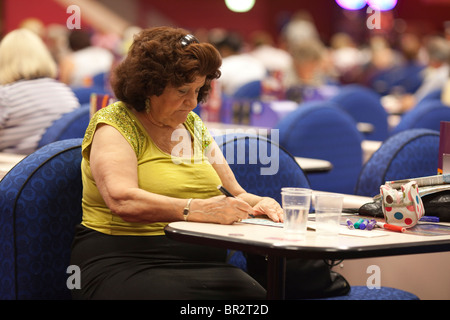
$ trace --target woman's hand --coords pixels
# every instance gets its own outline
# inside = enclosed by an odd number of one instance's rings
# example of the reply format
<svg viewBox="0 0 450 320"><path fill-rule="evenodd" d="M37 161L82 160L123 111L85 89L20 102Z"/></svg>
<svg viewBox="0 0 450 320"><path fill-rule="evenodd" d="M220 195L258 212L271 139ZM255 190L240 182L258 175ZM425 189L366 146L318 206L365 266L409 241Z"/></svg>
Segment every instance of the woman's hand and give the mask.
<svg viewBox="0 0 450 320"><path fill-rule="evenodd" d="M262 215L264 214L268 216L272 221L277 222L283 222L283 211L281 207L278 202L271 198L267 197L263 197L253 208L255 211L257 216L258 215Z"/></svg>
<svg viewBox="0 0 450 320"><path fill-rule="evenodd" d="M190 212L188 217L188 221L205 222L224 224L231 224L246 219L251 215L258 214L251 206L241 199L232 197L228 197L221 195L222 196L217 196L207 199L193 199L190 206Z"/></svg>

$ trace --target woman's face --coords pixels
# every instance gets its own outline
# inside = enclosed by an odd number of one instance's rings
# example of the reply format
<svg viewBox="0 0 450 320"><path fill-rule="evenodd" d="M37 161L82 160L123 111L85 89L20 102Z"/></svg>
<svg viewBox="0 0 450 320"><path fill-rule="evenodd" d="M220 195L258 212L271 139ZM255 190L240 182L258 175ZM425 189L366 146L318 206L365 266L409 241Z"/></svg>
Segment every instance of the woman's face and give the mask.
<svg viewBox="0 0 450 320"><path fill-rule="evenodd" d="M189 113L191 111L197 106L197 99L200 89L205 85L206 76L199 76L191 83L189 83L176 88L168 85L160 96L150 96L150 103L149 116L158 124L168 126L175 128L186 120Z"/></svg>

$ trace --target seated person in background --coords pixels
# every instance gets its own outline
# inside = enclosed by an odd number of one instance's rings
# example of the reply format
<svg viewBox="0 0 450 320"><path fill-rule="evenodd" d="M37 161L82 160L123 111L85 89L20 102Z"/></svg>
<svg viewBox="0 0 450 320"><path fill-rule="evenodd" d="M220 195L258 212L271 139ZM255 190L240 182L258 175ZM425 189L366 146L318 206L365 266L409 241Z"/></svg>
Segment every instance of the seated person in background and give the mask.
<svg viewBox="0 0 450 320"><path fill-rule="evenodd" d="M109 72L114 61L114 55L107 49L97 46L92 45L91 36L89 33L83 30L74 29L69 35L68 41L71 52L62 58L59 65L60 71L60 80L72 87L88 87L92 85L92 78L96 75L102 73Z"/></svg>
<svg viewBox="0 0 450 320"><path fill-rule="evenodd" d="M55 79L57 75L57 66L47 48L39 36L31 31L24 29L17 29L6 35L0 43L0 151L21 154L28 154L35 151L42 136L48 127L65 113L69 112L79 107L79 102L70 88Z"/></svg>
<svg viewBox="0 0 450 320"><path fill-rule="evenodd" d="M319 40L308 40L291 46L290 51L293 58L293 72L290 77L286 81L286 99L298 102L317 100L322 100L330 97L336 93L337 87L329 83L326 70L327 56L327 52L325 47Z"/></svg>
<svg viewBox="0 0 450 320"><path fill-rule="evenodd" d="M126 58L114 71L112 83L118 102L100 110L93 116L82 144L83 215L82 222L77 228L73 244L71 263L81 268L82 288L73 290L73 297L80 299L264 299L266 292L259 283L242 270L226 263L226 250L172 241L164 235L164 227L171 221L186 221L231 224L252 215L266 214L273 221L282 221L282 209L275 200L247 193L238 183L220 150L198 116L192 111L199 102L206 99L212 81L220 76L221 59L217 50L209 43L200 43L183 29L160 27L144 30L137 35ZM216 187L221 184L234 194L235 198L222 196Z"/></svg>
<svg viewBox="0 0 450 320"><path fill-rule="evenodd" d="M406 111L412 108L429 93L439 89L443 89L448 81L450 69L449 65L450 53L450 47L447 40L438 36L429 38L425 46L428 59L427 67L423 71L423 83L414 94L403 95L400 99L401 110Z"/></svg>
<svg viewBox="0 0 450 320"><path fill-rule="evenodd" d="M267 74L267 70L264 64L258 59L249 53L242 51L242 40L239 34L226 32L221 39L215 39L215 45L222 57L221 76L219 83L221 84L222 92L231 97L241 86L253 81L263 80Z"/></svg>

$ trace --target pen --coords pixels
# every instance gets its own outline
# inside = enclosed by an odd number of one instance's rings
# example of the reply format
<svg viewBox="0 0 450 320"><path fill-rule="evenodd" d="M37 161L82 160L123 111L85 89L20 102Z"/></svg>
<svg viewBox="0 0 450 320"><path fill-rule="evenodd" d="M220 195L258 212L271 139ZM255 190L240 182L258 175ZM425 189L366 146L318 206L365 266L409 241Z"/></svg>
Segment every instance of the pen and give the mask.
<svg viewBox="0 0 450 320"><path fill-rule="evenodd" d="M346 223L349 229L354 229L354 225L352 221L349 219L348 220L347 218Z"/></svg>
<svg viewBox="0 0 450 320"><path fill-rule="evenodd" d="M220 185L217 187L225 196L230 197L234 197L234 195L233 195L225 188L221 185Z"/></svg>
<svg viewBox="0 0 450 320"><path fill-rule="evenodd" d="M366 220L365 218L359 225L359 229L362 230L366 229L368 222L367 218Z"/></svg>
<svg viewBox="0 0 450 320"><path fill-rule="evenodd" d="M376 223L376 224L378 227L393 231L401 232L405 232L406 229L404 227L392 225L390 224L379 222Z"/></svg>
<svg viewBox="0 0 450 320"><path fill-rule="evenodd" d="M218 189L227 197L233 197L234 199L234 195L229 192L226 188L221 185L220 185L216 188ZM256 217L254 215L250 214L248 215L252 218Z"/></svg>
<svg viewBox="0 0 450 320"><path fill-rule="evenodd" d="M418 221L427 222L439 222L439 217L431 216L424 216Z"/></svg>
<svg viewBox="0 0 450 320"><path fill-rule="evenodd" d="M355 229L359 229L360 228L360 224L364 222L364 219L359 219L358 221L354 223L354 227Z"/></svg>
<svg viewBox="0 0 450 320"><path fill-rule="evenodd" d="M369 223L367 225L367 230L369 230L369 231L373 229L374 228L376 224L376 220L375 219L371 219Z"/></svg>

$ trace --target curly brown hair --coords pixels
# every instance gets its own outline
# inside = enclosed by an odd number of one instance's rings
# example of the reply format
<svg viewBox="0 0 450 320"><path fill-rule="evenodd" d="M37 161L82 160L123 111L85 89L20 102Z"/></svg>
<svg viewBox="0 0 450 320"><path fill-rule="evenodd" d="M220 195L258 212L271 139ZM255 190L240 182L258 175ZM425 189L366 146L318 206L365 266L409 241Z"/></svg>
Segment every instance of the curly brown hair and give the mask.
<svg viewBox="0 0 450 320"><path fill-rule="evenodd" d="M180 40L190 33L182 28L157 27L144 30L137 34L126 58L115 68L111 82L116 98L138 111L145 111L145 100L152 95L160 96L168 85L179 87L187 83L191 83L199 76L206 76L206 80L198 95L198 102L205 101L211 87L211 81L220 77L221 56L214 46L208 43L202 43L192 42L186 45Z"/></svg>

